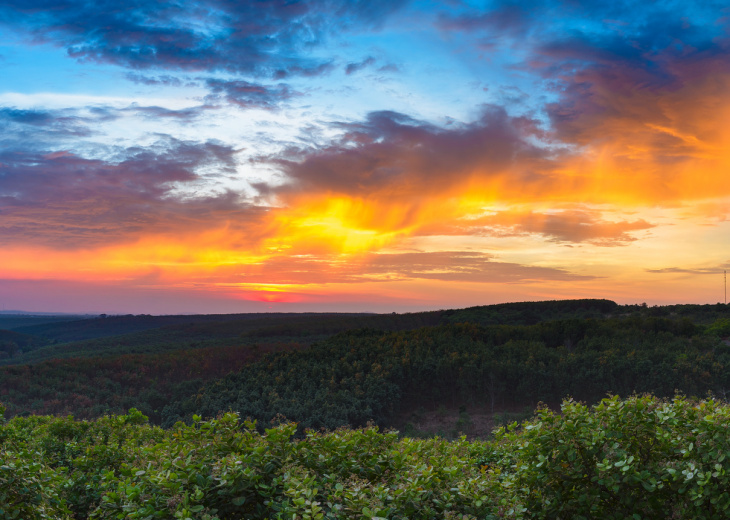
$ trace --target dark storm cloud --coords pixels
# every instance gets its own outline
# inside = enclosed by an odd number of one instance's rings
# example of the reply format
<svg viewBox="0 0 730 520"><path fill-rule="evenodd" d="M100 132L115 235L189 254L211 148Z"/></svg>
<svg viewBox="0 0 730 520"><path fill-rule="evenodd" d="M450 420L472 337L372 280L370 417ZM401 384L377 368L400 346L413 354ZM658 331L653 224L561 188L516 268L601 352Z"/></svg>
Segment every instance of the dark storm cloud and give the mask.
<svg viewBox="0 0 730 520"><path fill-rule="evenodd" d="M247 109L252 108L272 109L276 108L283 102L292 98L297 94L284 84L280 84L268 86L241 80L231 80L209 79L205 83L212 93L205 99L211 103L222 99L241 108Z"/></svg>
<svg viewBox="0 0 730 520"><path fill-rule="evenodd" d="M339 141L318 149L292 150L276 161L288 176L289 183L277 190L283 193L300 190L344 193L365 196L373 194L416 197L420 194L438 192L463 182L474 176L487 178L503 173L517 164L534 166L545 159L546 151L529 143L528 138L540 133L534 120L511 117L500 107L485 107L482 115L475 123L443 129L397 112L385 111L370 113L365 121L336 124L345 133ZM529 176L535 172L526 168L523 173L513 171L515 183L520 175Z"/></svg>
<svg viewBox="0 0 730 520"><path fill-rule="evenodd" d="M260 74L281 78L293 75L322 74L332 66L326 61L308 57L308 50L322 43L334 31L342 31L352 27L375 27L404 4L406 0L359 0L351 1L319 0L305 1L205 0L201 2L181 2L134 0L121 4L107 0L92 2L81 0L9 0L0 5L0 21L14 30L26 31L39 41L50 42L66 49L70 56L78 59L116 64L134 69L161 69L195 71L225 71L233 73Z"/></svg>
<svg viewBox="0 0 730 520"><path fill-rule="evenodd" d="M237 194L227 191L215 195L192 197L178 194L176 187L195 186L201 179L201 170L213 170L219 174L231 174L234 170L234 150L214 142L196 143L166 138L147 148L133 147L118 152L113 160L88 159L65 151L42 153L19 150L5 150L0 153L0 239L3 244L15 243L46 245L61 248L89 247L134 239L142 233L188 231L219 225L223 220L232 218L247 222L256 211L245 203Z"/></svg>

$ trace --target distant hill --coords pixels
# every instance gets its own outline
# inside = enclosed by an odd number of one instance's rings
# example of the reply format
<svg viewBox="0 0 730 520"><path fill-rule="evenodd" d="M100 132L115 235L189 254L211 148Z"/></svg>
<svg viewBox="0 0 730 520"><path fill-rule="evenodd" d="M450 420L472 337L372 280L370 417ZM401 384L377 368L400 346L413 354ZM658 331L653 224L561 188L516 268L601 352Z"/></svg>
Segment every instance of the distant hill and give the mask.
<svg viewBox="0 0 730 520"><path fill-rule="evenodd" d="M334 428L342 424L363 424L372 418L383 426L430 428L449 414L461 422L444 428L455 435L470 422L461 409L475 410L490 425L498 413L516 413L541 401L554 405L567 395L593 403L610 392L626 395L636 391L671 397L677 389L691 395L730 395L730 346L724 340L730 327L730 308L726 305L619 305L609 300L587 299L557 301L523 302L401 314L288 313L181 316L114 316L41 323L0 331L0 364L12 366L0 367L0 398L11 415L40 413L71 414L88 417L121 412L134 405L162 425L232 409L260 420L262 425L281 413L305 426Z"/></svg>
<svg viewBox="0 0 730 520"><path fill-rule="evenodd" d="M127 315L111 316L101 315L90 318L67 320L57 320L52 322L36 323L16 327L12 329L27 334L41 336L56 342L69 342L121 335L160 328L175 325L199 325L213 323L234 322L245 322L272 318L279 322L295 318L308 317L318 319L334 315L322 313L284 313L278 314L256 313L248 314L200 315L165 315L161 316L145 315ZM350 316L350 314L343 314L340 316Z"/></svg>
<svg viewBox="0 0 730 520"><path fill-rule="evenodd" d="M30 317L61 317L66 316L75 317L82 316L81 314L77 314L57 312L38 312L19 310L8 310L4 309L0 311L0 316L5 315L18 315Z"/></svg>
<svg viewBox="0 0 730 520"><path fill-rule="evenodd" d="M9 360L16 356L22 355L24 351L43 346L46 342L41 338L8 330L0 329L0 361Z"/></svg>
<svg viewBox="0 0 730 520"><path fill-rule="evenodd" d="M471 323L482 325L530 325L545 321L574 318L604 317L620 308L616 303L608 300L575 300L509 303L460 309L398 314L332 313L260 313L213 315L173 315L167 316L133 315L97 317L71 321L60 321L20 326L12 330L40 338L33 349L27 349L22 356L0 360L0 364L19 364L59 358L108 356L128 354L148 354L176 350L207 347L281 342L312 343L349 330L368 329L393 332L446 324Z"/></svg>
<svg viewBox="0 0 730 520"><path fill-rule="evenodd" d="M24 313L21 311L2 311L0 314L0 329L13 330L16 328L28 326L81 320L90 317L83 315L72 315L43 313L39 314L29 313Z"/></svg>

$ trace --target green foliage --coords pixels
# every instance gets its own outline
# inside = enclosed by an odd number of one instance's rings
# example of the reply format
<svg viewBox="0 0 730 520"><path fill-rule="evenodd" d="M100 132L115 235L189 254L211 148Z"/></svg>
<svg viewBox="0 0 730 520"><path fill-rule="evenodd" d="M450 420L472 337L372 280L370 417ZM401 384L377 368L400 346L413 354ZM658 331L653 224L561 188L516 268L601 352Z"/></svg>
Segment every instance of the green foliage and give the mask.
<svg viewBox="0 0 730 520"><path fill-rule="evenodd" d="M9 519L36 520L48 520L71 519L70 512L61 496L63 490L64 480L61 474L53 470L41 461L42 453L20 449L22 450L12 452L5 450L0 450L0 517Z"/></svg>
<svg viewBox="0 0 730 520"><path fill-rule="evenodd" d="M41 512L43 503L56 507L47 517L27 515L16 500L13 504L21 518L67 518L71 510L76 518L104 519L141 518L249 519L280 518L385 518L484 517L492 511L494 487L475 463L484 450L484 443L451 442L435 439L420 441L399 438L396 432L379 433L375 427L322 433L308 432L304 438L295 438L296 424L284 423L260 433L253 422L239 423L237 415L229 413L209 422L196 417L190 427L180 424L166 431L138 423L139 412L132 410L126 416L106 417L91 423L41 417L12 419L6 426L2 451L24 462L43 486L44 492L31 505Z"/></svg>
<svg viewBox="0 0 730 520"><path fill-rule="evenodd" d="M706 330L707 333L710 334L725 338L730 336L730 318L722 318L717 320L710 326Z"/></svg>
<svg viewBox="0 0 730 520"><path fill-rule="evenodd" d="M497 452L489 457L495 460L493 473L499 476L504 485L518 492L518 499L534 518L695 518L716 519L727 518L730 513L730 474L726 457L730 451L730 407L713 400L691 402L682 398L666 401L651 397L633 397L624 401L614 397L603 401L592 409L573 401L564 402L560 416L546 409L540 410L536 418L518 428L514 425L497 431Z"/></svg>
<svg viewBox="0 0 730 520"><path fill-rule="evenodd" d="M239 422L237 414L226 414L207 422L196 416L191 425L178 424L167 431L148 425L138 410L89 422L47 417L15 418L0 427L0 506L2 518L55 519L171 519L228 520L251 519L433 519L675 518L724 519L730 514L730 407L712 399L694 401L679 397L667 401L651 396L636 396L623 400L611 396L592 408L571 400L564 401L560 414L541 407L530 421L499 428L493 441L400 438L396 432L381 432L375 427L297 434L297 424L285 422L262 431L251 421Z"/></svg>

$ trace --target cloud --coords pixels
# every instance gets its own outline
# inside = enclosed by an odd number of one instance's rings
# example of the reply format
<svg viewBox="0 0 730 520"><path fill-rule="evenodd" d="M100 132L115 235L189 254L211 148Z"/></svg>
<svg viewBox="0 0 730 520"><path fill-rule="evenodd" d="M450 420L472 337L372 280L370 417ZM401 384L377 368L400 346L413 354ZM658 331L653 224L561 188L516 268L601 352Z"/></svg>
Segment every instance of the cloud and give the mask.
<svg viewBox="0 0 730 520"><path fill-rule="evenodd" d="M175 120L182 122L191 122L196 120L203 116L207 111L218 108L217 106L208 104L189 107L181 109L170 109L158 106L139 106L135 104L123 109L119 109L118 112L123 113L130 113L138 115L151 119L159 119L163 118Z"/></svg>
<svg viewBox="0 0 730 520"><path fill-rule="evenodd" d="M328 62L309 56L310 50L319 45L335 32L346 31L354 27L375 27L404 4L405 0L346 1L316 0L308 2L207 0L193 3L152 2L137 0L125 3L123 9L107 8L80 0L62 0L51 3L12 0L4 3L0 9L0 19L13 30L26 32L38 41L49 42L67 50L68 55L79 60L109 63L137 70L158 69L189 71L223 71L231 73L284 77L295 75L322 74L329 70Z"/></svg>
<svg viewBox="0 0 730 520"><path fill-rule="evenodd" d="M344 135L338 140L318 149L290 150L284 155L272 159L287 174L288 183L277 190L284 194L298 191L370 196L377 195L387 198L418 197L427 194L442 194L475 179L490 180L508 173L514 183L518 184L536 173L540 163L550 155L547 151L530 142L529 138L539 133L536 122L525 118L512 118L500 107L489 106L484 108L482 116L472 124L455 125L447 130L412 118L404 114L390 111L372 112L363 122L337 123Z"/></svg>
<svg viewBox="0 0 730 520"><path fill-rule="evenodd" d="M221 226L231 220L245 226L260 212L249 204L238 194L222 189L217 193L210 191L210 183L216 181L205 172L214 171L218 175L235 173L234 149L215 142L196 143L176 140L167 136L148 148L133 147L117 151L116 156L108 159L90 159L62 150L43 153L20 150L4 150L0 155L0 233L4 246L12 244L44 246L62 249L93 248L115 243L133 241L143 235L173 233L183 234ZM198 185L206 188L206 194L195 196L191 194Z"/></svg>
<svg viewBox="0 0 730 520"><path fill-rule="evenodd" d="M402 71L400 67L396 64L392 63L388 63L378 68L378 72L387 73L397 73Z"/></svg>
<svg viewBox="0 0 730 520"><path fill-rule="evenodd" d="M194 87L199 86L197 82L189 80L184 80L175 76L165 75L153 76L130 72L125 75L127 79L135 83L150 86L159 86L157 85L172 87Z"/></svg>
<svg viewBox="0 0 730 520"><path fill-rule="evenodd" d="M674 267L655 269L646 269L647 272L659 274L678 274L701 275L714 275L723 274L730 266L730 262L718 267L693 269Z"/></svg>
<svg viewBox="0 0 730 520"><path fill-rule="evenodd" d="M517 236L522 235L541 235L551 242L570 244L583 243L599 246L625 246L638 239L635 233L655 227L644 219L614 220L604 218L602 210L592 209L589 194L584 205L576 206L574 201L593 190L595 180L588 176L566 179L561 169L577 157L550 144L539 124L529 118L509 116L502 107L487 106L480 117L471 124L456 124L443 128L394 112L374 112L361 122L337 123L342 137L320 148L288 150L284 155L270 158L286 175L284 183L277 186L255 185L263 196L277 196L288 207L280 213L280 222L290 236L307 237L299 246L313 252L320 251L329 244L341 244L345 251L381 247L403 236L462 235ZM504 209L493 210L495 204Z"/></svg>
<svg viewBox="0 0 730 520"><path fill-rule="evenodd" d="M543 143L565 151L554 169L581 199L597 203L640 205L670 205L688 201L697 202L730 195L730 179L726 176L730 138L725 123L730 114L730 19L724 2L697 3L655 2L638 5L620 0L613 2L534 1L520 4L501 0L482 9L448 10L436 22L441 31L465 37L477 49L483 49L486 41L493 41L495 53L509 47L512 69L536 79L548 101L536 106L536 100L524 100L547 119Z"/></svg>
<svg viewBox="0 0 730 520"><path fill-rule="evenodd" d="M104 118L99 114L83 117L73 110L21 109L13 107L0 107L0 141L12 142L17 141L31 142L40 140L45 141L52 139L75 139L89 137L95 133L91 128L91 124L99 121Z"/></svg>
<svg viewBox="0 0 730 520"><path fill-rule="evenodd" d="M470 232L474 233L500 236L526 234L541 234L556 242L580 243L584 242L599 246L613 246L626 245L638 239L630 233L656 227L642 219L631 221L609 221L602 219L599 211L573 209L547 213L533 212L506 211L468 221Z"/></svg>
<svg viewBox="0 0 730 520"><path fill-rule="evenodd" d="M268 86L241 80L206 79L206 84L212 93L206 97L206 101L212 103L222 99L241 108L248 109L252 108L269 109L278 108L282 102L286 101L297 95L287 84L281 84Z"/></svg>
<svg viewBox="0 0 730 520"><path fill-rule="evenodd" d="M521 265L516 263L498 261L490 254L471 251L443 251L437 252L373 253L347 258L323 255L291 256L276 256L260 264L237 267L241 282L250 284L263 283L293 284L298 285L337 283L392 282L410 280L434 280L450 282L495 283L524 283L532 281L575 281L590 280L596 277L575 274L562 269L545 267Z"/></svg>
<svg viewBox="0 0 730 520"><path fill-rule="evenodd" d="M497 50L498 46L507 38L516 39L525 37L531 28L534 21L535 14L540 12L539 4L544 2L523 2L519 3L505 2L497 2L496 6L488 10L470 9L462 13L446 12L439 13L435 26L442 31L453 32L479 33L478 47L487 50Z"/></svg>
<svg viewBox="0 0 730 520"><path fill-rule="evenodd" d="M561 269L535 266L528 266L507 262L495 261L493 256L485 253L468 251L444 251L442 252L422 252L373 255L372 261L367 264L366 271L369 276L375 275L392 274L400 277L449 281L503 283L518 283L539 280L553 280L572 281L592 279L595 277L574 274Z"/></svg>
<svg viewBox="0 0 730 520"><path fill-rule="evenodd" d="M6 150L39 151L60 148L78 150L97 147L90 139L103 136L105 124L114 122L127 117L136 117L158 121L165 119L182 123L189 123L197 120L207 112L220 107L207 104L178 109L174 109L158 106L142 106L134 103L126 107L119 107L107 105L100 105L77 108L49 109L22 109L14 107L0 107L0 142Z"/></svg>
<svg viewBox="0 0 730 520"><path fill-rule="evenodd" d="M375 57L370 56L359 62L354 62L348 63L345 68L345 72L347 75L351 75L372 65L376 62Z"/></svg>
<svg viewBox="0 0 730 520"><path fill-rule="evenodd" d="M573 160L566 163L566 168L580 175L590 171L602 172L601 191L617 200L642 200L646 203L672 204L681 201L698 201L730 195L730 182L723 172L727 170L730 135L724 122L730 114L730 44L718 42L703 49L694 49L682 44L655 52L618 49L600 52L594 45L588 45L580 52L581 46L574 43L566 46L566 51L551 46L543 51L558 63L549 69L566 69L565 73L543 71L555 79L560 99L546 106L552 132L556 140L574 147L577 153ZM716 44L728 47L720 54ZM575 64L576 51L581 61Z"/></svg>

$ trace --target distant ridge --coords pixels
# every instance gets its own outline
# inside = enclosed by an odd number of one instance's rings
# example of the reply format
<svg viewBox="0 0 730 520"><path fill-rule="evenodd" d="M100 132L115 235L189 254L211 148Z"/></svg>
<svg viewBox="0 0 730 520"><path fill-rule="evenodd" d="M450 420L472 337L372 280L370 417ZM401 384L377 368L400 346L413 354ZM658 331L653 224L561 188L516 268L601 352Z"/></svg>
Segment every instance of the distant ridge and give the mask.
<svg viewBox="0 0 730 520"><path fill-rule="evenodd" d="M19 310L0 310L0 315L13 315L36 316L91 316L90 314L76 313L52 312L38 312Z"/></svg>

